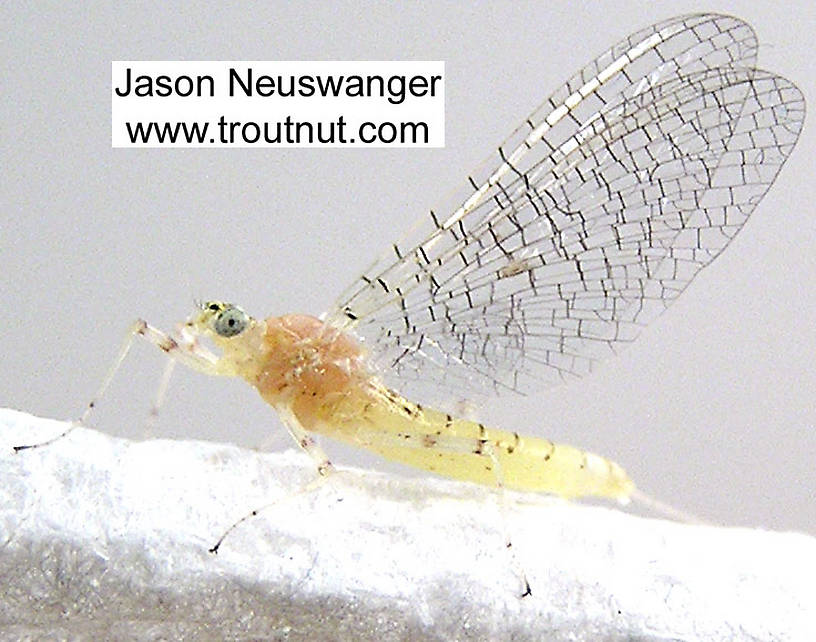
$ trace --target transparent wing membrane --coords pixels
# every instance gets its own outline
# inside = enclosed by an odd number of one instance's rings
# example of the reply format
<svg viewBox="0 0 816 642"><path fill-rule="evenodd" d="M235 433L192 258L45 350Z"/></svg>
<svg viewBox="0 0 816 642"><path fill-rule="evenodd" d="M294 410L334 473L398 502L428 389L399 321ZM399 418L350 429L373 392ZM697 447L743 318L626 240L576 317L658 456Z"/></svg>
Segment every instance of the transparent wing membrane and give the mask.
<svg viewBox="0 0 816 642"><path fill-rule="evenodd" d="M804 101L798 89L784 78L755 69L757 42L751 27L736 18L718 15L698 15L672 19L631 35L581 70L544 102L498 149L491 161L468 178L467 187L444 208L431 210L415 229L367 270L343 296L327 319L362 336L375 362L398 376L401 382L428 381L472 394L499 389L527 390L531 380L553 382L587 373L595 362L636 337L640 329L672 303L694 277L730 243L766 192L797 140L804 116Z"/></svg>

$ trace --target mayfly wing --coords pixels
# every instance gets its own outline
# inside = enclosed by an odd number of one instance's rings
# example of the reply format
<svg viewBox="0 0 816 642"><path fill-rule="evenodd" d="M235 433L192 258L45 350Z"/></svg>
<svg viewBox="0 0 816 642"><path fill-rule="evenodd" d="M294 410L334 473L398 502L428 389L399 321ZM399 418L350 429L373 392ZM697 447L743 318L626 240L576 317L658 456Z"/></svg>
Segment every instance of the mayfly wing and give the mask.
<svg viewBox="0 0 816 642"><path fill-rule="evenodd" d="M551 381L587 373L595 361L636 337L640 329L673 302L694 276L723 250L741 228L775 178L797 140L804 116L804 101L798 89L784 78L755 69L757 40L750 26L734 17L710 14L680 17L660 23L626 38L581 70L544 102L498 149L491 162L468 178L468 187L445 208L432 210L412 231L372 265L340 299L327 318L332 324L355 331L364 341L376 363L398 375L402 389L412 381L445 382L447 388L475 392L502 389L529 390L529 379Z"/></svg>

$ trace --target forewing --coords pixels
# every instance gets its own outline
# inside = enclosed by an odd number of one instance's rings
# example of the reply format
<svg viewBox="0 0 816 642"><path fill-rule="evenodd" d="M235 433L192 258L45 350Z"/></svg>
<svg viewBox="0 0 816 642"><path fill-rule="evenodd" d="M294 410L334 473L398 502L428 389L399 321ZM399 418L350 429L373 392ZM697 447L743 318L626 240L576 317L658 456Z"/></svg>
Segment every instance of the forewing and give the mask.
<svg viewBox="0 0 816 642"><path fill-rule="evenodd" d="M328 319L342 328L354 327L379 365L392 368L402 382L420 380L467 391L529 388L527 378L557 381L566 376L586 374L596 360L636 337L640 328L669 305L697 273L728 245L769 187L797 139L805 111L801 93L785 79L753 69L757 42L749 26L733 17L702 14L670 20L630 36L583 69L554 94L497 150L498 159L469 178L470 189L444 210L435 210L408 236L370 268L342 298Z"/></svg>

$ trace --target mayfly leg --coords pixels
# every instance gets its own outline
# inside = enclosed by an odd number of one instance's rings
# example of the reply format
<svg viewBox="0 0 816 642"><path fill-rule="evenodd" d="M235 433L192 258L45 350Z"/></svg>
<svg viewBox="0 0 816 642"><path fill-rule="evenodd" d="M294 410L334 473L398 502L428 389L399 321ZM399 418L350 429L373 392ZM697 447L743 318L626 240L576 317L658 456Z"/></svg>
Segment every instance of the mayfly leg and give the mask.
<svg viewBox="0 0 816 642"><path fill-rule="evenodd" d="M159 413L164 403L171 378L175 368L176 360L172 358L168 358L153 400L148 417L145 423L145 434L150 437L153 436Z"/></svg>
<svg viewBox="0 0 816 642"><path fill-rule="evenodd" d="M326 454L313 438L300 424L293 414L285 409L279 409L279 415L287 430L299 447L311 457L317 467L318 477L303 485L295 491L251 511L237 520L226 529L212 547L208 549L210 553L217 554L221 545L228 535L244 522L259 515L263 511L298 496L312 492L322 486L336 470Z"/></svg>
<svg viewBox="0 0 816 642"><path fill-rule="evenodd" d="M130 351L136 337L141 336L167 354L171 359L180 361L189 367L207 374L215 375L220 374L218 367L218 357L189 338L182 331L178 340L150 325L140 318L132 324L128 331L117 356L92 399L88 403L79 419L71 423L69 427L57 435L45 441L12 447L15 452L49 445L67 436L78 426L84 426L108 388ZM165 392L160 388L156 401L160 404ZM169 381L169 374L165 376Z"/></svg>
<svg viewBox="0 0 816 642"><path fill-rule="evenodd" d="M317 472L321 477L325 477L336 470L326 454L311 435L303 428L298 420L290 410L281 408L279 411L279 415L287 430L298 445L302 449L312 458L317 468Z"/></svg>
<svg viewBox="0 0 816 642"><path fill-rule="evenodd" d="M178 358L170 353L158 385L145 425L145 434L152 437L160 411L164 404L169 386ZM200 345L196 336L191 335L184 324L177 324L175 337L180 349L188 353L202 357L214 366L218 358ZM221 371L204 369L199 365L199 370L205 374L217 374Z"/></svg>
<svg viewBox="0 0 816 642"><path fill-rule="evenodd" d="M248 520L258 516L261 512L301 495L307 494L320 488L329 478L327 475L321 475L294 491L276 499L253 510L243 516L231 524L222 534L213 546L208 549L209 553L217 554L223 542L231 532Z"/></svg>
<svg viewBox="0 0 816 642"><path fill-rule="evenodd" d="M491 461L494 480L499 502L499 515L505 547L510 555L510 561L513 568L523 585L523 590L520 597L526 597L532 595L531 585L513 546L511 532L508 526L509 521L506 489L504 481L504 472L495 447L486 436L486 431L482 424L478 423L480 430L480 435L476 446L473 451L482 456L487 456ZM460 400L457 410L459 415L475 422L475 411L466 400ZM461 444L457 449L461 449Z"/></svg>
<svg viewBox="0 0 816 642"><path fill-rule="evenodd" d="M513 568L521 580L524 587L521 596L522 598L532 595L530 583L513 546L510 530L508 527L508 518L507 499L502 468L494 447L490 443L485 440L483 450L483 454L489 457L492 463L496 487L499 497L499 506L501 527L506 549L508 550Z"/></svg>
<svg viewBox="0 0 816 642"><path fill-rule="evenodd" d="M442 432L438 430L428 434L426 425L414 432L391 432L373 429L366 431L358 428L357 435L358 444L377 452L389 451L391 458L404 461L408 460L393 456L395 451L401 451L407 454L412 451L435 450L441 453L457 455L474 455L486 462L491 462L489 468L492 473L493 484L498 493L500 519L503 539L514 571L523 585L521 598L532 594L530 583L516 554L508 526L508 511L504 472L497 451L500 445L492 440L485 426L474 422L467 422L479 427L479 436L465 436Z"/></svg>

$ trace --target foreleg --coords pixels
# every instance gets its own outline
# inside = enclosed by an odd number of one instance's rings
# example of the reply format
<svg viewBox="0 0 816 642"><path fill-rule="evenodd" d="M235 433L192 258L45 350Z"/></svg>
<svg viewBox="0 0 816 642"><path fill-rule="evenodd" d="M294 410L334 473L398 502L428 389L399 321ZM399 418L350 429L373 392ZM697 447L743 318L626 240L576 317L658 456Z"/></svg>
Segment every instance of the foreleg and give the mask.
<svg viewBox="0 0 816 642"><path fill-rule="evenodd" d="M54 437L42 442L14 447L15 452L48 445L68 435L75 427L85 425L91 413L100 401L131 349L135 338L141 336L166 353L171 358L195 370L212 375L226 374L220 370L218 357L195 341L193 337L181 331L178 339L151 326L144 320L138 319L129 329L118 354L93 398L89 402L79 419L71 424L66 430Z"/></svg>

